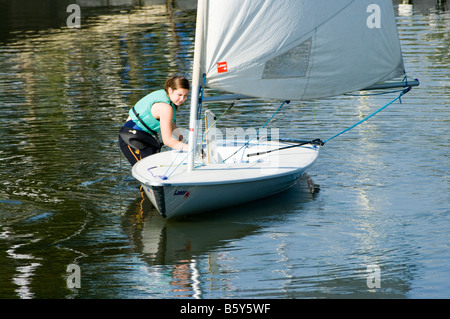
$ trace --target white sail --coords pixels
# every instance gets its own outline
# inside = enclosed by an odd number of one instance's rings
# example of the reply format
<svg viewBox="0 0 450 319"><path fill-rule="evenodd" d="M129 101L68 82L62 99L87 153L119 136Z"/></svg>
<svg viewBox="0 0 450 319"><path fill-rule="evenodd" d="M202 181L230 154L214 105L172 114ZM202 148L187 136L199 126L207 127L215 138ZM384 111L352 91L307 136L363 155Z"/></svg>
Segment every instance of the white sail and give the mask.
<svg viewBox="0 0 450 319"><path fill-rule="evenodd" d="M203 47L201 53L201 72L206 74L207 86L224 91L258 97L281 99L303 100L334 96L364 88L378 82L388 80L404 74L404 68L393 9L392 0L206 0L206 19L203 31Z"/></svg>

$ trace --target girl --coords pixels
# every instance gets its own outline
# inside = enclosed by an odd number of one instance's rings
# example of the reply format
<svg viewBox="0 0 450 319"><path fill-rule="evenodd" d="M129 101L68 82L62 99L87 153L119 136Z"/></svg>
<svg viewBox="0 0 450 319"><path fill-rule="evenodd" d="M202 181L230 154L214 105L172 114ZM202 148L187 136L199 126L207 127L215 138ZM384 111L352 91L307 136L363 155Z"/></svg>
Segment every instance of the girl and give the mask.
<svg viewBox="0 0 450 319"><path fill-rule="evenodd" d="M186 78L179 76L174 76L167 80L163 89L152 92L137 102L133 108L129 111L129 116L126 122L119 132L119 143L121 150L132 166L143 158L156 153L160 151L162 145L159 140L158 133L161 133L162 143L167 146L177 150L187 151L188 147L184 142L184 137L178 133L176 122L176 113L177 109L186 99L190 88L189 82ZM172 137L173 133L177 138Z"/></svg>

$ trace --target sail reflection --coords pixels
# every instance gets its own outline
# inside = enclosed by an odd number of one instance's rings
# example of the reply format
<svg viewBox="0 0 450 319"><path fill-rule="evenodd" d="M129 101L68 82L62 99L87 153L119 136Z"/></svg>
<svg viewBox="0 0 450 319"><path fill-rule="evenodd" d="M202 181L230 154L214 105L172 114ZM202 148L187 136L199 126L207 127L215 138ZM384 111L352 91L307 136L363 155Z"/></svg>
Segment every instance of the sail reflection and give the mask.
<svg viewBox="0 0 450 319"><path fill-rule="evenodd" d="M37 257L33 254L20 252L23 247L30 245L39 241L39 238L34 238L36 234L23 234L19 235L14 232L12 228L6 227L1 230L0 239L7 241L15 241L19 240L23 242L11 245L6 251L6 259L14 260L15 264L14 271L11 271L11 277L10 282L6 284L8 286L12 284L14 285L14 293L21 299L31 299L35 297L32 287L32 282L38 267L42 266L41 262L42 258Z"/></svg>

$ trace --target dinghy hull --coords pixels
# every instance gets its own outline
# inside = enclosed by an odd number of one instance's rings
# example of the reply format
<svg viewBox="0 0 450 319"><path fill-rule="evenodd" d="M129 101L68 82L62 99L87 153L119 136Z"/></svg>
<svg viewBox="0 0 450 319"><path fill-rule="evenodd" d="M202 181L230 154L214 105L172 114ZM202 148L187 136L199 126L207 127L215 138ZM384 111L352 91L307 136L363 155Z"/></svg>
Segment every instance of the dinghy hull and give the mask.
<svg viewBox="0 0 450 319"><path fill-rule="evenodd" d="M230 163L221 163L202 165L189 173L180 155L174 151L163 152L146 158L137 163L133 168L133 176L140 181L146 194L152 203L165 218L174 218L211 211L252 201L279 193L291 187L316 160L319 150L319 146L309 144L302 146L279 150L278 148L293 144L276 142L268 142L264 145L251 145L245 148L241 153L237 153ZM236 158L248 158L247 154L253 154L257 150L277 150L270 153L257 156L248 161L237 163ZM175 173L170 172L176 168ZM171 163L166 165L160 163ZM228 155L232 151L228 150Z"/></svg>
<svg viewBox="0 0 450 319"><path fill-rule="evenodd" d="M159 186L144 186L144 191L154 205L163 217L170 218L178 217L211 211L252 201L279 193L291 187L300 178L304 171L303 170L293 174L246 182L242 182L224 184L204 185Z"/></svg>

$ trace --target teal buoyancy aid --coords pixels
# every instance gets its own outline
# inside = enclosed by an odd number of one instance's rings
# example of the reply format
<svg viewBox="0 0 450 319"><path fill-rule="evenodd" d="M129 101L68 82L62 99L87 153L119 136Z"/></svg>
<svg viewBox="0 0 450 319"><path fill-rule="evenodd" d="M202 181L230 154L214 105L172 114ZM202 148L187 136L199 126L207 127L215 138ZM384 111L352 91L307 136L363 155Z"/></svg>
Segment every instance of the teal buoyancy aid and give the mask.
<svg viewBox="0 0 450 319"><path fill-rule="evenodd" d="M160 122L152 115L151 110L152 105L156 103L165 103L171 105L173 109L173 114L172 123L175 123L176 117L176 107L171 101L164 89L162 89L153 92L147 95L140 100L135 104L134 108L140 119L145 123L147 127L156 132L160 132ZM136 115L131 108L129 114L130 117L137 126L142 130L150 134L153 134L153 132L149 131L139 120Z"/></svg>

